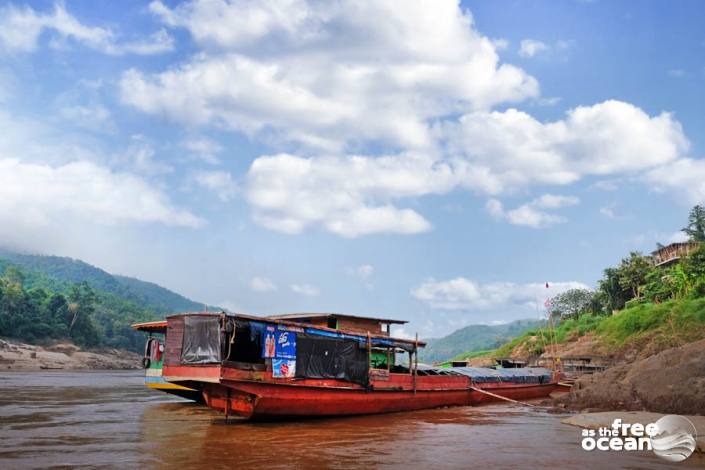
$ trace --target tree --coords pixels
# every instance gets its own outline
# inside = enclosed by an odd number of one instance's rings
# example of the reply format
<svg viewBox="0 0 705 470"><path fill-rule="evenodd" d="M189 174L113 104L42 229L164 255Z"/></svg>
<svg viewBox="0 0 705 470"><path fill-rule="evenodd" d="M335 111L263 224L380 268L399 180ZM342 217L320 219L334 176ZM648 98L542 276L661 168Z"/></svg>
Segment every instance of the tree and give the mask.
<svg viewBox="0 0 705 470"><path fill-rule="evenodd" d="M603 271L604 275L598 284L598 298L603 308L608 314L616 310L620 310L630 298L630 291L623 288L619 281L619 270L616 268L608 268Z"/></svg>
<svg viewBox="0 0 705 470"><path fill-rule="evenodd" d="M586 289L571 289L555 296L551 300L551 315L554 316L560 315L561 318L577 318L582 314L588 312L592 313L593 307L594 292Z"/></svg>
<svg viewBox="0 0 705 470"><path fill-rule="evenodd" d="M73 285L70 292L68 310L70 313L70 321L68 326L68 330L70 337L80 344L90 346L98 344L100 339L99 334L93 322L92 316L95 311L95 305L97 298L95 291L84 281L80 284Z"/></svg>
<svg viewBox="0 0 705 470"><path fill-rule="evenodd" d="M689 214L688 223L687 227L683 228L682 231L689 236L690 241L701 242L705 242L705 207L696 204L691 210Z"/></svg>
<svg viewBox="0 0 705 470"><path fill-rule="evenodd" d="M631 291L631 298L639 298L639 288L646 283L647 275L655 268L649 258L645 257L639 252L631 252L628 258L623 259L617 269L618 273L619 284L623 289Z"/></svg>

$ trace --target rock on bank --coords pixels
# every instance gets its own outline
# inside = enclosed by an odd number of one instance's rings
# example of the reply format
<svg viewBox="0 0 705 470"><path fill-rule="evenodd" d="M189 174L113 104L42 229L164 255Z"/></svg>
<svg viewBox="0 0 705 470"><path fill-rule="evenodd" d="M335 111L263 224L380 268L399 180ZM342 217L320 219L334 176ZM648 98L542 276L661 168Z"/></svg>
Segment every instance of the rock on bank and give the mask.
<svg viewBox="0 0 705 470"><path fill-rule="evenodd" d="M58 343L51 346L38 346L12 342L0 339L0 370L15 370L22 371L51 369L82 370L97 369L101 370L118 369L135 369L140 367L140 355L129 351L114 349L108 349L93 351L86 351L69 342Z"/></svg>
<svg viewBox="0 0 705 470"><path fill-rule="evenodd" d="M705 339L685 345L665 350L657 354L631 363L619 365L590 376L584 376L576 382L570 393L559 400L574 409L625 410L645 410L662 413L702 415L705 411Z"/></svg>

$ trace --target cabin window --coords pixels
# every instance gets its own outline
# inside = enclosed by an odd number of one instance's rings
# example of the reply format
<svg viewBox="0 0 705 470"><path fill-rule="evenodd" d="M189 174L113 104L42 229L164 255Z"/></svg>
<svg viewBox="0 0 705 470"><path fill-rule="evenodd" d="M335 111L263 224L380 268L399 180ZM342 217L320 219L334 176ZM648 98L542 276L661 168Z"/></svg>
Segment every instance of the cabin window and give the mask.
<svg viewBox="0 0 705 470"><path fill-rule="evenodd" d="M383 348L375 348L377 349L372 349L370 359L370 367L374 369L379 369L390 370L390 365L393 366L394 364L394 355L389 349Z"/></svg>
<svg viewBox="0 0 705 470"><path fill-rule="evenodd" d="M184 323L183 344L181 354L181 363L186 364L204 364L221 362L221 349L220 318L213 316L185 316Z"/></svg>
<svg viewBox="0 0 705 470"><path fill-rule="evenodd" d="M337 329L338 327L338 319L334 317L330 318L328 318L327 323L327 327L333 329Z"/></svg>
<svg viewBox="0 0 705 470"><path fill-rule="evenodd" d="M253 329L251 325L247 322L237 321L235 327L234 336L230 342L227 360L237 362L253 364L264 364L264 360L262 356L262 339L261 330Z"/></svg>

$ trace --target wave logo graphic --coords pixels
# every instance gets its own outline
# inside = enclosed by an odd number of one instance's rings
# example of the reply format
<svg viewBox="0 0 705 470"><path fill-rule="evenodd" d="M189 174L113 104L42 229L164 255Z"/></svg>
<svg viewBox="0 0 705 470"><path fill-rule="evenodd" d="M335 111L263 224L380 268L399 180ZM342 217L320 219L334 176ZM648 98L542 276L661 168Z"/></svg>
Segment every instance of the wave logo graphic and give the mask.
<svg viewBox="0 0 705 470"><path fill-rule="evenodd" d="M696 447L696 438L697 432L693 423L683 416L671 415L666 415L655 422L657 429L656 433L650 437L652 449L656 455L666 460L673 462L679 462L688 458L694 451Z"/></svg>

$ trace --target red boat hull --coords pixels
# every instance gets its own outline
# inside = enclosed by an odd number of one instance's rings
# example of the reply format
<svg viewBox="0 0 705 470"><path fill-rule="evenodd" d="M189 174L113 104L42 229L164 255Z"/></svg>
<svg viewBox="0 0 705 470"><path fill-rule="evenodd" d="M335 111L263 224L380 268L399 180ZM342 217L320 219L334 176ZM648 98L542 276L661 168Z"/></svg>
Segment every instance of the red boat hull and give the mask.
<svg viewBox="0 0 705 470"><path fill-rule="evenodd" d="M472 386L486 390L496 395L516 400L546 397L557 388L556 383L538 384L472 383L468 377L438 376L417 377L416 391L413 390L413 377L400 374L385 382L374 381L370 389L335 380L288 380L268 381L238 377L248 374L226 369L219 383L208 383L203 386L204 399L209 406L226 414L256 419L269 419L287 417L339 416L384 413L425 409L446 406L460 406L475 405L502 400L470 388Z"/></svg>

